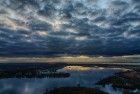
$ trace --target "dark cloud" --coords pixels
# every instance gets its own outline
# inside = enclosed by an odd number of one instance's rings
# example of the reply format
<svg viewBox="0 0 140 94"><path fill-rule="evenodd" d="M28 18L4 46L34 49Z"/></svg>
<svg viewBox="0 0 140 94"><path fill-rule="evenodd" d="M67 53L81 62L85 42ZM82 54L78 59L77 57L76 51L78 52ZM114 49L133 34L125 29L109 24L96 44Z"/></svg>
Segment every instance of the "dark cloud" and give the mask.
<svg viewBox="0 0 140 94"><path fill-rule="evenodd" d="M24 55L28 54L32 55L36 54L37 55L43 55L64 54L70 54L105 55L115 55L136 54L140 54L140 5L140 0L80 0L1 0L0 3L0 55Z"/></svg>

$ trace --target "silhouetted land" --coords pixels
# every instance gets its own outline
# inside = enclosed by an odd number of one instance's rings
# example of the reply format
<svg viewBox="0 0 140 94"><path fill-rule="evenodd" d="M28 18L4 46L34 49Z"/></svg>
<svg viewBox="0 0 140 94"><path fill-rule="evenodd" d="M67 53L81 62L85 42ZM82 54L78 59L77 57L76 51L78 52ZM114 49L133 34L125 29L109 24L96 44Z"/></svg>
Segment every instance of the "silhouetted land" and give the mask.
<svg viewBox="0 0 140 94"><path fill-rule="evenodd" d="M62 63L55 63L57 64L53 63L54 64L44 63L37 62L33 63L34 62L30 63L0 63L0 70L3 71L12 70L16 70L20 69L21 71L21 69L26 70L31 69L42 70L46 70L55 72L57 70L62 68L66 66L68 64Z"/></svg>
<svg viewBox="0 0 140 94"><path fill-rule="evenodd" d="M45 77L52 78L63 78L68 77L71 75L69 73L57 72L52 72L42 73L35 70L18 70L16 71L0 71L0 79L9 78L47 78Z"/></svg>
<svg viewBox="0 0 140 94"><path fill-rule="evenodd" d="M62 68L66 65L62 64L48 64L32 63L33 64L29 63L17 63L9 64L11 63L6 64L2 63L4 64L0 64L0 79L9 78L43 78L47 77L60 78L69 77L70 75L69 73L61 72L60 72L55 71Z"/></svg>
<svg viewBox="0 0 140 94"><path fill-rule="evenodd" d="M96 84L100 85L113 84L111 85L115 88L131 89L140 89L140 70L132 70L134 71L129 71L117 73L115 76L113 76L103 79Z"/></svg>
<svg viewBox="0 0 140 94"><path fill-rule="evenodd" d="M92 88L80 87L60 87L62 88L57 88L51 91L47 91L43 94L109 94L107 93L106 93L97 89Z"/></svg>

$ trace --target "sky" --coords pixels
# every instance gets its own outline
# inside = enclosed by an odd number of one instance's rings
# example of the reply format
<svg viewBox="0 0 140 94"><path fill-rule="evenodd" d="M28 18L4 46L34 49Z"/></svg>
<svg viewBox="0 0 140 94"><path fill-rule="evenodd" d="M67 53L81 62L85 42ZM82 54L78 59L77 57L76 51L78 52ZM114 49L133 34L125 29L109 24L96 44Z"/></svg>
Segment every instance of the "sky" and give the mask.
<svg viewBox="0 0 140 94"><path fill-rule="evenodd" d="M140 54L140 0L0 0L0 56L7 55L51 55L49 56L56 55L109 55L113 56L120 55L129 55Z"/></svg>

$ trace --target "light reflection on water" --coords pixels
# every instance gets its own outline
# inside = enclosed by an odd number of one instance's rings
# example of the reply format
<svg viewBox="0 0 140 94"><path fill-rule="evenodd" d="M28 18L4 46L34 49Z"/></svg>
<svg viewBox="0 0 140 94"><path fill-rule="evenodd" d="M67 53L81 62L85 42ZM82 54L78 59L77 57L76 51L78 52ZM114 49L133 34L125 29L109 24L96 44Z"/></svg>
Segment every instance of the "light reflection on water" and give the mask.
<svg viewBox="0 0 140 94"><path fill-rule="evenodd" d="M126 70L125 69L115 68L109 68L95 67L91 67L73 66L67 66L63 68L56 71L63 72L67 72L71 74L71 76L67 78L41 78L43 79L35 78L30 79L26 78L20 79L15 78L3 79L0 80L0 94L9 94L10 91L10 94L43 94L43 93L46 89L50 90L54 88L66 86L78 86L76 85L80 84L80 86L91 87L95 87L95 83L101 79L102 79L106 77L110 76L117 72L122 71ZM109 89L107 88L103 88L106 89L105 91Z"/></svg>
<svg viewBox="0 0 140 94"><path fill-rule="evenodd" d="M124 90L117 88L116 87L115 91L111 84L109 85L105 85L105 87L100 87L100 89L109 93L110 94L122 94L122 91Z"/></svg>

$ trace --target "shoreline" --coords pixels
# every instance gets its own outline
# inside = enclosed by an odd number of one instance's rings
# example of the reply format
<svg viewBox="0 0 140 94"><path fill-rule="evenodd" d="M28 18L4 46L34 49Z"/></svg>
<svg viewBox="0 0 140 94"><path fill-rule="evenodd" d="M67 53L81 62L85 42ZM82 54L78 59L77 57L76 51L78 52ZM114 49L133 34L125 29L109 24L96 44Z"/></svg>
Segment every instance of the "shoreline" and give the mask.
<svg viewBox="0 0 140 94"><path fill-rule="evenodd" d="M125 64L124 66L122 62L119 66L119 64L103 64L99 63L101 64L96 63L92 64L79 64L81 63L77 64L72 64L68 63L70 64L64 63L54 63L56 62L52 63L43 63L37 62L33 62L31 63L0 63L0 69L4 69L4 70L8 68L9 69L13 69L17 67L22 69L23 67L23 69L26 68L37 68L35 69L44 68L48 68L57 67L55 68L59 67L74 66L90 67L96 67L111 68L122 68L136 70L140 70L140 65L130 65L128 64L129 65Z"/></svg>

